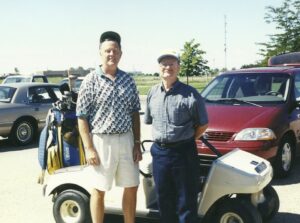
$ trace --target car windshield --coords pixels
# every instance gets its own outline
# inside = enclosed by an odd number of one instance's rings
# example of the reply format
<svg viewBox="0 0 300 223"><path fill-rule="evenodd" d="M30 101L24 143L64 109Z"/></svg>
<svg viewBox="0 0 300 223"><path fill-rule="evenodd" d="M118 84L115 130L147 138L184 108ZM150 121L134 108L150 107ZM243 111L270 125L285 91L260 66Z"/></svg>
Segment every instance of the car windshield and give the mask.
<svg viewBox="0 0 300 223"><path fill-rule="evenodd" d="M281 103L286 101L288 93L290 82L290 78L288 74L274 73L244 73L238 74L227 74L221 75L215 78L201 93L207 102L221 103L242 104L248 104L256 105L266 103Z"/></svg>
<svg viewBox="0 0 300 223"><path fill-rule="evenodd" d="M11 100L16 90L15 88L4 86L0 86L0 102L4 102L9 103Z"/></svg>
<svg viewBox="0 0 300 223"><path fill-rule="evenodd" d="M28 77L10 77L6 79L5 82L6 83L14 83L25 82L29 82L30 80L30 78Z"/></svg>

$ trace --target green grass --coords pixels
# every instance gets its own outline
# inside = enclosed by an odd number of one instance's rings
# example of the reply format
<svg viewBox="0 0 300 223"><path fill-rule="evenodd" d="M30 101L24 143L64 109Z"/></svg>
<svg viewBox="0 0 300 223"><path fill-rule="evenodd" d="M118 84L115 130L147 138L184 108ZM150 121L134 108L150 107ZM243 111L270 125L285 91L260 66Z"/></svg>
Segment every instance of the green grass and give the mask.
<svg viewBox="0 0 300 223"><path fill-rule="evenodd" d="M147 94L149 90L152 86L161 82L161 78L160 77L146 76L134 76L134 79L135 81L140 95L147 95ZM211 79L212 81L212 77L207 77L209 78L203 77L189 77L189 85L193 86L195 88L199 91L201 91L207 84ZM64 78L54 77L50 77L49 79L48 77L49 82L53 83L57 83ZM180 80L184 83L186 83L187 82L186 77L180 77Z"/></svg>
<svg viewBox="0 0 300 223"><path fill-rule="evenodd" d="M48 82L52 83L56 83L56 84L60 82L61 80L65 78L66 77L48 77Z"/></svg>
<svg viewBox="0 0 300 223"><path fill-rule="evenodd" d="M146 95L150 88L154 85L161 82L161 80L159 77L143 76L138 76L134 77L140 95ZM189 77L189 85L193 86L195 88L199 91L200 91L208 84L211 79L212 81L212 77L207 77L209 78L203 77ZM187 83L186 77L180 77L180 79L183 83Z"/></svg>
<svg viewBox="0 0 300 223"><path fill-rule="evenodd" d="M151 87L156 84L161 82L161 78L160 77L146 76L135 76L134 78L140 95L147 95L148 92ZM200 91L207 85L210 80L212 80L212 77L207 77L209 78L203 77L189 77L189 85L193 86L195 88L199 91ZM51 83L58 83L65 77L48 77L48 81ZM186 77L180 77L180 80L184 83L188 82L187 81ZM3 80L1 78L0 82L1 84Z"/></svg>

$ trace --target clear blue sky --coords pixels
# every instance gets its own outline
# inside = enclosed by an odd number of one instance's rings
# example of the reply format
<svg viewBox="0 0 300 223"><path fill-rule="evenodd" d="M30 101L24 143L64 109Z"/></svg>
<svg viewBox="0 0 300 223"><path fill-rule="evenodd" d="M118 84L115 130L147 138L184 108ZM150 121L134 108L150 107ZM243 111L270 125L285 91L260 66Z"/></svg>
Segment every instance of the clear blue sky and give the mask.
<svg viewBox="0 0 300 223"><path fill-rule="evenodd" d="M259 59L257 42L266 42L269 34L275 34L275 25L265 23L264 18L266 11L265 7L270 5L277 6L282 5L282 0L175 0L171 1L161 0L60 0L0 0L0 74L4 73L13 72L15 67L25 74L43 70L54 70L82 66L86 68L99 65L98 44L99 36L103 31L112 30L120 32L122 39L123 54L119 68L129 71L156 72L157 68L156 58L160 51L168 49L182 50L185 42L195 39L206 53L205 57L211 67L223 68L225 64L224 45L224 14L227 18L227 65L229 69L254 62Z"/></svg>

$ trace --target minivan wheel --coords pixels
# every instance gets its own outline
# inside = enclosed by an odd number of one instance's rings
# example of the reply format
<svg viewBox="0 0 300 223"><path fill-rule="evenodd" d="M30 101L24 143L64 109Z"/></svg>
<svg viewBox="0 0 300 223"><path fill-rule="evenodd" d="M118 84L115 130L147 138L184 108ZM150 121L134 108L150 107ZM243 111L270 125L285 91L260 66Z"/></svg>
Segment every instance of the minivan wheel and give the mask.
<svg viewBox="0 0 300 223"><path fill-rule="evenodd" d="M285 136L280 142L276 158L275 165L274 167L276 176L281 178L286 177L288 176L293 166L294 162L294 157L295 147L293 141L290 137Z"/></svg>
<svg viewBox="0 0 300 223"><path fill-rule="evenodd" d="M57 195L57 196L54 202L53 209L53 214L56 222L59 223L86 223L91 222L90 212L89 205L89 199L87 195L79 191L75 190L67 190Z"/></svg>

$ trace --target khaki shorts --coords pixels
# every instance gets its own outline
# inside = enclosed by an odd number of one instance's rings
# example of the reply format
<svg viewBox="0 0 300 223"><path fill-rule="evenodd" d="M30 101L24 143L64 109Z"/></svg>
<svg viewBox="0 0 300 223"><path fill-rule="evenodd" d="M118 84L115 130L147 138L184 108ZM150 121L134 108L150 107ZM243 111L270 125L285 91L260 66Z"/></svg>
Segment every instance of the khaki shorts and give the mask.
<svg viewBox="0 0 300 223"><path fill-rule="evenodd" d="M115 180L116 186L125 187L134 187L139 185L139 168L138 164L133 162L133 150L134 144L132 131L122 134L93 134L92 137L95 149L96 149L100 158L100 166L88 166L90 178L89 180L92 182L92 188L95 188L101 191L108 191L112 188L113 180Z"/></svg>

